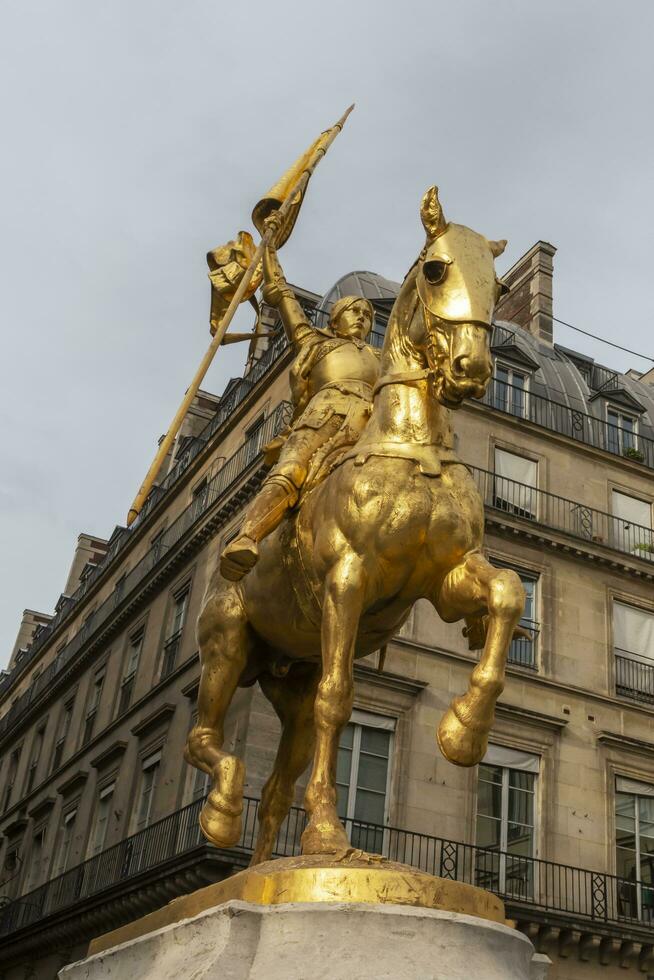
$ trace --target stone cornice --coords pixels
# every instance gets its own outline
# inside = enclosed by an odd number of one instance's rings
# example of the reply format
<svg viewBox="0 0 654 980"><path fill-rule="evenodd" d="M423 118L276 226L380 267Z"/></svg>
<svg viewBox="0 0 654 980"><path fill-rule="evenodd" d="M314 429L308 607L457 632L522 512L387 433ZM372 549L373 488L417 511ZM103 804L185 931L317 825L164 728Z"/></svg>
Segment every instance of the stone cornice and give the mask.
<svg viewBox="0 0 654 980"><path fill-rule="evenodd" d="M514 721L523 722L530 726L534 726L550 731L560 733L567 725L569 720L540 712L520 706L509 704L505 702L498 702L496 706L496 714L501 717Z"/></svg>
<svg viewBox="0 0 654 980"><path fill-rule="evenodd" d="M584 699L611 706L622 710L626 708L633 712L643 714L651 720L654 715L654 706L650 707L642 704L562 682L538 672L507 663L506 671L509 676L518 677L523 681L538 686L542 686L561 693L575 695ZM435 655L467 665L472 669L478 661L471 656L422 643L403 637L395 637L391 643L406 646L428 655Z"/></svg>
<svg viewBox="0 0 654 980"><path fill-rule="evenodd" d="M176 709L175 705L171 703L164 703L156 708L148 715L131 728L131 733L136 736L140 737L150 732L153 728L170 720L174 714Z"/></svg>
<svg viewBox="0 0 654 980"><path fill-rule="evenodd" d="M602 730L596 734L596 741L601 745L611 748L616 748L645 756L651 761L654 761L654 743L618 733Z"/></svg>
<svg viewBox="0 0 654 980"><path fill-rule="evenodd" d="M48 796L35 803L33 807L28 810L28 816L36 821L40 817L48 812L55 806L56 800L55 796Z"/></svg>
<svg viewBox="0 0 654 980"><path fill-rule="evenodd" d="M354 670L354 677L359 680L363 680L375 686L392 690L407 695L412 698L417 698L422 691L428 686L428 682L410 678L387 671L378 671L375 667L355 661Z"/></svg>
<svg viewBox="0 0 654 980"><path fill-rule="evenodd" d="M102 751L94 758L90 760L90 765L96 769L100 769L123 756L128 744L124 741L116 740Z"/></svg>
<svg viewBox="0 0 654 980"><path fill-rule="evenodd" d="M69 796L76 790L82 788L86 782L89 774L87 770L78 769L64 782L57 787L57 793L62 796Z"/></svg>

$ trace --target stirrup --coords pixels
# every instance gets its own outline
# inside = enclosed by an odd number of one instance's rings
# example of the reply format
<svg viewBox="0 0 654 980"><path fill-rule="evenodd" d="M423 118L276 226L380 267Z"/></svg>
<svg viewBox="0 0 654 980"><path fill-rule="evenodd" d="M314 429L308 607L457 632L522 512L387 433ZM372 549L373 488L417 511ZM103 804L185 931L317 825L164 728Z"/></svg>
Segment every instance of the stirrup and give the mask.
<svg viewBox="0 0 654 980"><path fill-rule="evenodd" d="M246 575L254 566L257 562L259 557L257 542L247 535L242 534L225 547L220 558L220 571L223 577L230 581L238 581Z"/></svg>

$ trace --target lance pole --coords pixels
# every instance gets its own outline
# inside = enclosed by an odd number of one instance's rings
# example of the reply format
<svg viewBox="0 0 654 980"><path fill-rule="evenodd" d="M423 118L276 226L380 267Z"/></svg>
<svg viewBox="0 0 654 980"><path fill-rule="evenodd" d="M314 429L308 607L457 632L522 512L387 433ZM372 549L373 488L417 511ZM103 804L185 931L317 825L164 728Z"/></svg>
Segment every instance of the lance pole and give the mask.
<svg viewBox="0 0 654 980"><path fill-rule="evenodd" d="M127 515L127 525L131 526L140 512L164 460L194 399L231 322L236 311L246 294L249 284L266 247L270 243L273 233L271 228L266 228L261 240L243 277L220 323L185 395L168 429L159 446L158 450ZM331 129L323 144L316 150L298 181L282 203L277 212L283 217L288 213L298 195L302 195L312 174L342 128L354 105L351 105Z"/></svg>

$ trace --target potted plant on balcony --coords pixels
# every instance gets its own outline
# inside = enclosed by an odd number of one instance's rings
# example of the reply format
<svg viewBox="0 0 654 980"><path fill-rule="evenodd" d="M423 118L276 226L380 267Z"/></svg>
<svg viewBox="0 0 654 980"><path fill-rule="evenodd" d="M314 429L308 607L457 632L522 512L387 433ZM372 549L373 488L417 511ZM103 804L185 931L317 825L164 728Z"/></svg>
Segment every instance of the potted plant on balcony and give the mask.
<svg viewBox="0 0 654 980"><path fill-rule="evenodd" d="M641 451L634 447L625 447L623 453L623 455L627 458L640 462L644 462L644 455Z"/></svg>

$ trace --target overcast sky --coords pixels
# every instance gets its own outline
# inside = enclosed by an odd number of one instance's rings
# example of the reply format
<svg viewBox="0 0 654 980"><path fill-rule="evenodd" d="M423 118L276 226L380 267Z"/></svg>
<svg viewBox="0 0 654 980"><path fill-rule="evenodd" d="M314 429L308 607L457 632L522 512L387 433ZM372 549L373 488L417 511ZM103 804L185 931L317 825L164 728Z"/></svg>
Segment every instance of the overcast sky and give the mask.
<svg viewBox="0 0 654 980"><path fill-rule="evenodd" d="M8 659L24 606L51 613L65 582L78 532L108 536L125 513L208 342L209 293L204 253L249 225L251 207L301 150L354 100L358 108L314 178L304 210L282 257L289 279L322 293L349 269L367 269L401 279L423 243L417 208L425 187L438 182L447 217L510 243L498 266L502 271L539 238L555 244L555 315L653 357L652 312L654 141L652 129L654 4L649 0L623 2L496 0L330 0L325 3L198 0L4 0L0 7L0 93L3 149L0 155L0 320L2 327L0 518L3 581L0 591L0 666ZM557 340L621 369L649 365L557 328ZM218 393L242 365L243 349L218 355L204 386Z"/></svg>

